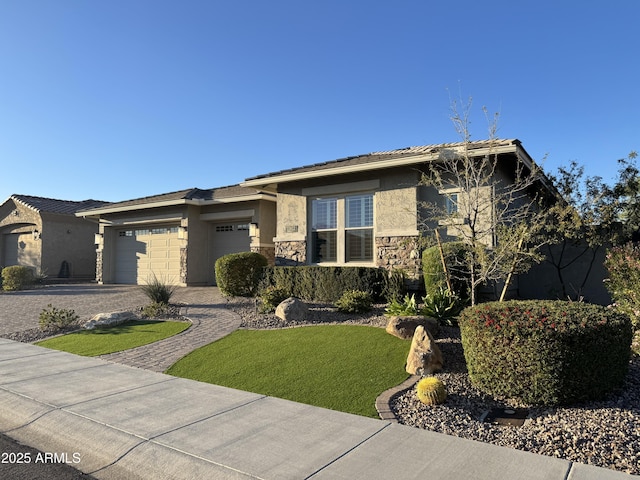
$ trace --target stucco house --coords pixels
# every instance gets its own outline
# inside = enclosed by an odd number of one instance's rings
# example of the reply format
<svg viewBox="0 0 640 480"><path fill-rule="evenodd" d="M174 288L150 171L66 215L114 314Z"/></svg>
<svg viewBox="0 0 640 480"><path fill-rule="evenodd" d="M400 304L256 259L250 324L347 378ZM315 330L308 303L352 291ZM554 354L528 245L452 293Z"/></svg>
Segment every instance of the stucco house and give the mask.
<svg viewBox="0 0 640 480"><path fill-rule="evenodd" d="M497 154L498 167L494 175L499 175L502 181L511 182L513 165L517 160L530 167L535 163L518 140L474 141L468 144L455 143L421 146L367 154L260 175L246 180L242 186L277 195L277 232L274 240L276 265L350 265L401 268L416 280L420 276L421 262L418 239L421 233L421 206L426 202L445 202L455 198L455 184L444 193L420 184L422 172L444 155L459 153L466 145L473 158ZM490 186L485 193L491 195Z"/></svg>
<svg viewBox="0 0 640 480"><path fill-rule="evenodd" d="M225 254L246 251L256 251L273 260L276 219L275 194L237 185L210 189L194 188L119 202L77 212L77 216L94 221L100 227L95 237L96 275L97 283L144 284L155 275L161 281L178 285L209 285L215 283L214 267L216 259Z"/></svg>
<svg viewBox="0 0 640 480"><path fill-rule="evenodd" d="M94 237L98 230L98 224L74 216L77 211L104 205L104 202L94 200L70 201L14 194L0 205L0 266L22 265L32 267L36 273L53 277L94 278L96 259L93 245Z"/></svg>

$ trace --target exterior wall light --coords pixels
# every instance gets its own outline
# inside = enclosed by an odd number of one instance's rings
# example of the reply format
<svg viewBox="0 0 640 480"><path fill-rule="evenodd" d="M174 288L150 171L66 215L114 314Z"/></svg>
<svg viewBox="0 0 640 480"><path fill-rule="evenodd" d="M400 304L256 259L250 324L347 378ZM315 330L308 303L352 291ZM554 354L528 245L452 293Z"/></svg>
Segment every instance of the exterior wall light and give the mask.
<svg viewBox="0 0 640 480"><path fill-rule="evenodd" d="M249 236L252 237L257 237L258 235L258 227L259 229L258 223L250 223L249 226Z"/></svg>

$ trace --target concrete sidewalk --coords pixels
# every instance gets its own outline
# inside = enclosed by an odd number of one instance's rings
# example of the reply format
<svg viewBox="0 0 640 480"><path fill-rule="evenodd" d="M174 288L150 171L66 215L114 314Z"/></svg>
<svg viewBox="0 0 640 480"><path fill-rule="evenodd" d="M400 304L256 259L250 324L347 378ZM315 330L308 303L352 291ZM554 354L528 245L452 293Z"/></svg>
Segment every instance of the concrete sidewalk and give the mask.
<svg viewBox="0 0 640 480"><path fill-rule="evenodd" d="M68 460L74 467L99 479L243 479L250 478L273 479L492 479L613 480L633 477L621 473L399 425L391 422L357 416L169 376L154 372L0 339L0 432L20 442Z"/></svg>

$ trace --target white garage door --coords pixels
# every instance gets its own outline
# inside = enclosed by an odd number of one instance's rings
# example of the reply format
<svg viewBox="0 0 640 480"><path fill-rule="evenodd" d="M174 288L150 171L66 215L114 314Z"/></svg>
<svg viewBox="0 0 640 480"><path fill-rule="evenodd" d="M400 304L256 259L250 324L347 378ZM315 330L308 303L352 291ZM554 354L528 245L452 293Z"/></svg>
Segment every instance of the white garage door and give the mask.
<svg viewBox="0 0 640 480"><path fill-rule="evenodd" d="M20 265L36 267L37 263L37 240L33 240L33 233L13 233L3 235L4 250L3 261L4 266Z"/></svg>
<svg viewBox="0 0 640 480"><path fill-rule="evenodd" d="M129 284L145 284L155 275L160 280L166 283L180 283L180 241L178 237L178 227L166 226L161 227L130 229L117 231L115 261L115 282Z"/></svg>

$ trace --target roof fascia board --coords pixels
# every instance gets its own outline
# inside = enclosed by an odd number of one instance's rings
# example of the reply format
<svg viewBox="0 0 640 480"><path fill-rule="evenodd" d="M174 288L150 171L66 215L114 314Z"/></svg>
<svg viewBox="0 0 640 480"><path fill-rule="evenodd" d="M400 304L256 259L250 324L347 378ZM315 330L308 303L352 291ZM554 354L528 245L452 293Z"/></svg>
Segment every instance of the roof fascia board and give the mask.
<svg viewBox="0 0 640 480"><path fill-rule="evenodd" d="M109 207L77 212L75 216L89 217L93 217L106 214L147 209L161 207L181 205L194 205L198 206L220 204L226 204L243 202L257 200L266 200L276 202L276 196L268 194L253 194L251 195L238 196L212 200L192 199L181 199L131 205L116 207Z"/></svg>
<svg viewBox="0 0 640 480"><path fill-rule="evenodd" d="M121 226L149 224L170 223L181 222L182 218L181 216L173 216L169 217L149 217L133 219L129 218L124 219L120 219L106 223L105 221L105 226L116 227Z"/></svg>
<svg viewBox="0 0 640 480"><path fill-rule="evenodd" d="M284 183L310 179L320 177L352 173L360 173L366 171L396 167L411 165L425 162L438 160L440 156L440 151L433 153L415 155L372 162L354 165L340 166L316 170L311 170L297 173L295 172L273 175L251 180L245 180L241 185L247 187L258 187L276 183ZM474 157L494 154L511 153L517 150L517 145L503 145L501 146L493 146L469 150L470 156ZM459 148L450 148L462 154Z"/></svg>

